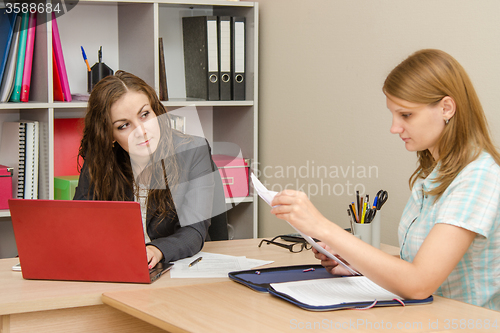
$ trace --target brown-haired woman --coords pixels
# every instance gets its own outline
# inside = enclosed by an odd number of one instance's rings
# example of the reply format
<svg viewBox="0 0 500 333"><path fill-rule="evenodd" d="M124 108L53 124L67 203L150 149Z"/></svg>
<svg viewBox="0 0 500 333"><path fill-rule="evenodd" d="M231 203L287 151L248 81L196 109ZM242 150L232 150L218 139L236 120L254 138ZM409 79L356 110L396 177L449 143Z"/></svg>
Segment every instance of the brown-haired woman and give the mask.
<svg viewBox="0 0 500 333"><path fill-rule="evenodd" d="M171 128L169 118L164 107L151 87L135 75L122 71L118 71L113 75L102 79L94 88L89 98L83 134L79 154L84 160L74 200L92 200L121 201L134 200L140 202L148 261L151 268L161 261L167 262L191 256L200 251L206 238L211 216L214 192L214 174L218 172L211 158L209 143L203 138L185 135Z"/></svg>
<svg viewBox="0 0 500 333"><path fill-rule="evenodd" d="M383 89L392 118L391 133L399 135L408 150L417 152L419 165L409 180L412 194L404 210L398 231L401 259L389 255L356 238L325 218L312 204L304 193L288 190L275 195L272 212L306 234L322 240L326 249L341 256L360 272L384 288L404 298L423 299L432 293L500 311L500 156L490 138L484 113L471 81L462 67L453 57L443 51L428 49L416 52L392 70L386 79ZM315 250L316 256L332 274L349 274L346 270Z"/></svg>

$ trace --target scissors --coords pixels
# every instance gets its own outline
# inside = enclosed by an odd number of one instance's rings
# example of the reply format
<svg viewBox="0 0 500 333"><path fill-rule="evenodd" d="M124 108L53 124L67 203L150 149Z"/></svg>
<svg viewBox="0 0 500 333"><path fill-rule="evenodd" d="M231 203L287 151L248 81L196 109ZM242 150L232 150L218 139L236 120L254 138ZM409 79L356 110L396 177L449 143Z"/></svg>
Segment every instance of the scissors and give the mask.
<svg viewBox="0 0 500 333"><path fill-rule="evenodd" d="M376 196L377 202L376 209L379 210L380 210L383 205L384 205L388 198L388 192L384 190L379 190L381 191L378 191Z"/></svg>
<svg viewBox="0 0 500 333"><path fill-rule="evenodd" d="M373 220L375 216L377 209L373 208L368 210L367 211L365 217L365 223L371 223Z"/></svg>

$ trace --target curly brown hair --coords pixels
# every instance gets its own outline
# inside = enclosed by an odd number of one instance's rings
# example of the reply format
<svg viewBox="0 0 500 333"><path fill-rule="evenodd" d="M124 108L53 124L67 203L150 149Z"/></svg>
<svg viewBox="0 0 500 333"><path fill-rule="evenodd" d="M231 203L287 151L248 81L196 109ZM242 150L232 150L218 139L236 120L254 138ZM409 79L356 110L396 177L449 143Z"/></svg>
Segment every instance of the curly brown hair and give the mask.
<svg viewBox="0 0 500 333"><path fill-rule="evenodd" d="M175 148L173 142L173 135L182 137L189 141L188 137L179 132L172 129L170 125L170 120L166 109L157 96L156 91L140 78L130 73L119 70L113 75L103 78L94 88L89 98L84 124L83 136L79 150L79 154L83 159L89 174L91 184L88 195L95 200L118 201L130 200L129 194L133 188L138 195L138 182L149 185L148 198L148 203L155 202L155 215L165 217L175 212L171 192L176 186L179 176L179 167L175 155ZM160 142L156 150L150 157L150 162L147 168L143 171L138 179L134 179L134 176L129 155L120 145L114 145L113 130L110 112L113 104L129 91L144 93L147 97L151 106L158 119L161 132ZM83 166L79 165L80 172Z"/></svg>

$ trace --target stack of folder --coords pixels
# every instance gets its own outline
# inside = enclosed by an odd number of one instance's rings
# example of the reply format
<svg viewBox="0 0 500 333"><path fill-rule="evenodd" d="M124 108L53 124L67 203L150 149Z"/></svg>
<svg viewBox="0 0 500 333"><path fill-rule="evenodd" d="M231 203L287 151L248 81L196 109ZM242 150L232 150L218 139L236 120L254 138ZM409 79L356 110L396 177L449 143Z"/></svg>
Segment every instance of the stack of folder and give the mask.
<svg viewBox="0 0 500 333"><path fill-rule="evenodd" d="M183 17L183 32L186 90L186 97L207 100L245 100L245 17L215 16L198 16L196 17Z"/></svg>
<svg viewBox="0 0 500 333"><path fill-rule="evenodd" d="M28 102L30 92L37 19L37 13L22 13L16 14L13 12L9 13L7 8L0 9L0 102ZM52 14L53 36L54 85L54 100L65 101L71 101L71 97L57 25L54 12Z"/></svg>

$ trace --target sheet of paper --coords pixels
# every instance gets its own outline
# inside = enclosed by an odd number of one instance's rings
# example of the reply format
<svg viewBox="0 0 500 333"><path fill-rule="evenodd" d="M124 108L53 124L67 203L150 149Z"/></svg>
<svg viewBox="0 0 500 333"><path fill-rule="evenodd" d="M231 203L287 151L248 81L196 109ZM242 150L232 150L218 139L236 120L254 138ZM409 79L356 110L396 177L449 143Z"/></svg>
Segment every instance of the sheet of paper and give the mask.
<svg viewBox="0 0 500 333"><path fill-rule="evenodd" d="M242 270L246 270L261 266L273 262L254 259L248 259L244 256L240 257L203 252L199 252L199 253L191 257L176 261L170 272L170 278L212 278L227 277L229 272ZM189 264L201 256L202 260L189 268Z"/></svg>
<svg viewBox="0 0 500 333"><path fill-rule="evenodd" d="M344 267L353 275L360 275L360 274L345 264L332 254L327 251L322 247L315 242L310 236L304 234L289 223L303 238L317 250L335 261ZM274 197L278 192L270 191L260 182L256 176L252 172L251 176L252 182L254 188L262 199L271 206L271 203Z"/></svg>
<svg viewBox="0 0 500 333"><path fill-rule="evenodd" d="M402 298L382 288L364 276L354 276L352 277L346 277L326 279L310 280L270 284L277 291L286 294L303 303L313 306L325 306L337 304L357 302L363 302L384 301Z"/></svg>

